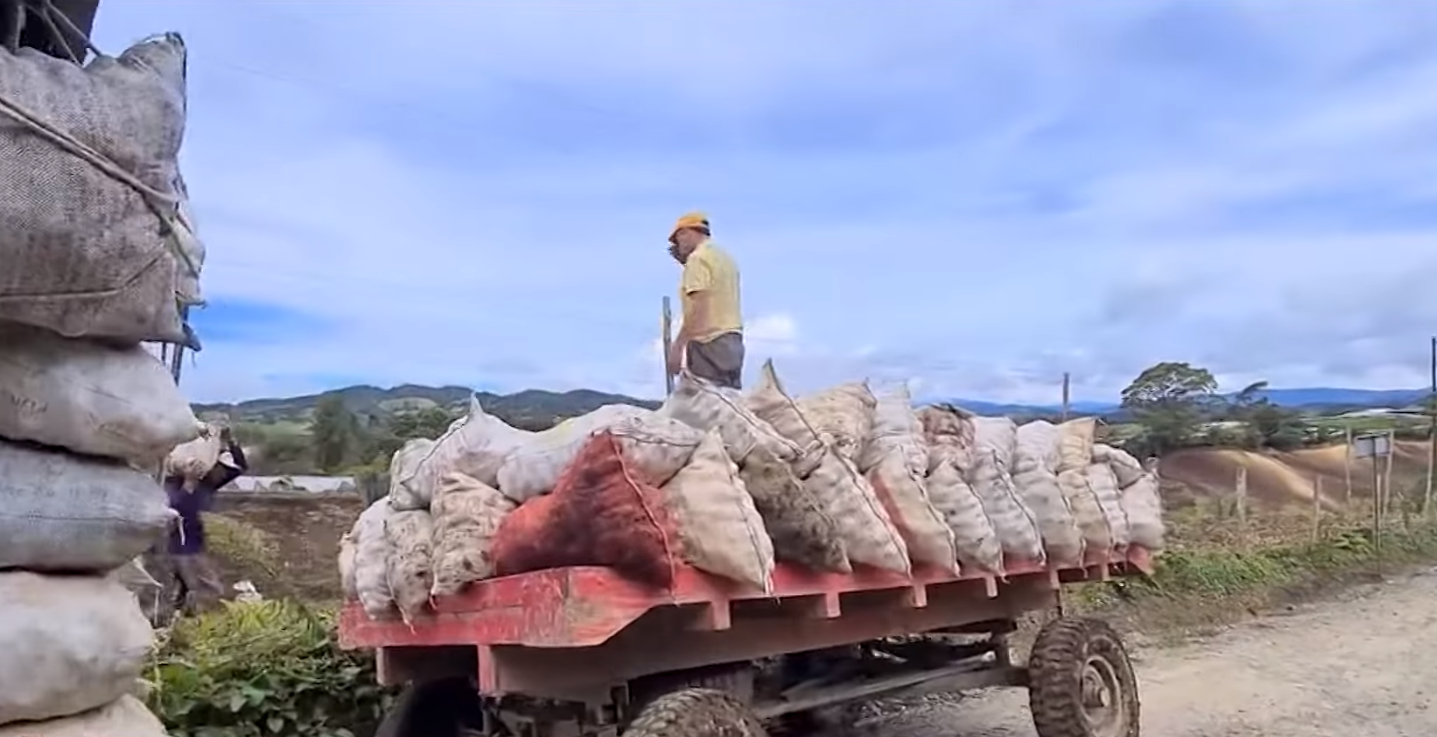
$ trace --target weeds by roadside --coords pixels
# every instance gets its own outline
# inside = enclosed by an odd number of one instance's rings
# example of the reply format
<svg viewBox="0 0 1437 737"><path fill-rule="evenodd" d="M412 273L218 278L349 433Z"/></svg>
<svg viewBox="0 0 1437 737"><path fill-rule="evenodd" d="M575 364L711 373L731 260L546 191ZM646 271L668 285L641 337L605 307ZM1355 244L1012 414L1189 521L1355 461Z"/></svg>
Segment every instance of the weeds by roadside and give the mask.
<svg viewBox="0 0 1437 737"><path fill-rule="evenodd" d="M1155 575L1142 579L1123 579L1077 586L1069 597L1076 610L1113 617L1129 628L1162 638L1201 633L1276 606L1372 577L1378 571L1390 573L1418 564L1437 562L1437 524L1415 518L1390 522L1383 527L1379 546L1368 510L1323 513L1315 526L1310 513L1264 511L1239 521L1224 510L1200 506L1170 516L1170 549L1157 560Z"/></svg>

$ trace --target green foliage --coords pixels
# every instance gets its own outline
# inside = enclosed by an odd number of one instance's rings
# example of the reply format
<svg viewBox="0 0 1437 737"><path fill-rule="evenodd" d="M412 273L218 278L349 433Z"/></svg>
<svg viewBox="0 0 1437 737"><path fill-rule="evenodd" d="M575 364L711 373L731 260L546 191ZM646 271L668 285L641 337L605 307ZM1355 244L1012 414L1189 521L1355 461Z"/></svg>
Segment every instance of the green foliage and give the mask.
<svg viewBox="0 0 1437 737"><path fill-rule="evenodd" d="M346 408L341 397L337 395L325 395L316 404L311 430L315 460L320 469L332 473L341 468L357 443L357 424L355 416Z"/></svg>
<svg viewBox="0 0 1437 737"><path fill-rule="evenodd" d="M1122 393L1122 405L1146 431L1139 437L1137 450L1144 454L1159 454L1190 444L1206 403L1216 393L1217 383L1210 371L1182 362L1162 362L1145 369Z"/></svg>
<svg viewBox="0 0 1437 737"><path fill-rule="evenodd" d="M264 735L302 735L318 737L347 737L375 726L392 703L393 693L377 685L371 654L341 651L335 644L333 612L311 610L293 602L268 600L254 603L226 603L220 610L178 622L154 657L151 670L154 683L148 697L150 707L162 719L172 737L260 737Z"/></svg>

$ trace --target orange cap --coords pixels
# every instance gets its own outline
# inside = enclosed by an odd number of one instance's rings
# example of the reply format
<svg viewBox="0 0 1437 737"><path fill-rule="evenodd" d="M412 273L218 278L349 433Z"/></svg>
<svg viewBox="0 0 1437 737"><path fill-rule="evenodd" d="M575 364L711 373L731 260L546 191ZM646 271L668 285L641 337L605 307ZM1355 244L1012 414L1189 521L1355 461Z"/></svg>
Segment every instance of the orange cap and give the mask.
<svg viewBox="0 0 1437 737"><path fill-rule="evenodd" d="M700 228L706 230L710 227L707 216L702 211L693 211L680 216L677 220L671 231L669 239L672 242L676 234L681 230L688 228Z"/></svg>

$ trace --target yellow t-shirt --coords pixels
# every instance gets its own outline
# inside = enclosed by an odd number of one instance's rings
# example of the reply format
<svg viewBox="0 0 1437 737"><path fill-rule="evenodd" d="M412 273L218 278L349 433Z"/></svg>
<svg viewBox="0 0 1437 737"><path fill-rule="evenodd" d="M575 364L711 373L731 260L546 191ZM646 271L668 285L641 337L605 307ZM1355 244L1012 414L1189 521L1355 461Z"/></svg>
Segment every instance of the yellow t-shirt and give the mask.
<svg viewBox="0 0 1437 737"><path fill-rule="evenodd" d="M680 287L680 293L684 319L687 320L692 310L691 302L693 293L703 292L708 295L708 328L704 333L693 336L693 340L702 343L708 342L724 334L742 332L739 272L732 258L711 240L706 240L693 251L683 268Z"/></svg>

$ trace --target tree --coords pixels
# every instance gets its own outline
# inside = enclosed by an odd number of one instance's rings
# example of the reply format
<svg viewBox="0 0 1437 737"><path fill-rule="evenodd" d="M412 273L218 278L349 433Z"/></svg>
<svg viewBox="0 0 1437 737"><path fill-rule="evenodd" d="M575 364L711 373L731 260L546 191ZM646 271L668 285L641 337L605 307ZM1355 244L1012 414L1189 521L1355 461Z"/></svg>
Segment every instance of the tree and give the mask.
<svg viewBox="0 0 1437 737"><path fill-rule="evenodd" d="M1161 362L1143 371L1121 394L1122 405L1145 430L1147 451L1158 454L1189 444L1204 408L1214 397L1218 385L1210 371L1182 362Z"/></svg>
<svg viewBox="0 0 1437 737"><path fill-rule="evenodd" d="M1270 386L1265 380L1251 384L1231 397L1228 414L1231 419L1244 423L1247 433L1249 447L1288 450L1300 447L1306 441L1306 429L1297 413L1276 405L1261 394Z"/></svg>
<svg viewBox="0 0 1437 737"><path fill-rule="evenodd" d="M311 428L316 462L320 469L331 474L340 469L355 447L357 423L354 416L348 409L339 395L332 394L321 397L316 404Z"/></svg>

